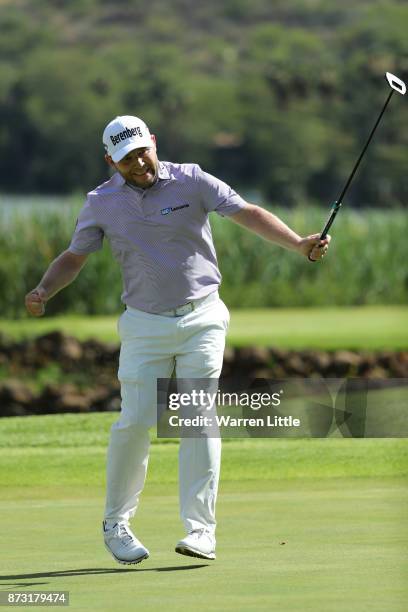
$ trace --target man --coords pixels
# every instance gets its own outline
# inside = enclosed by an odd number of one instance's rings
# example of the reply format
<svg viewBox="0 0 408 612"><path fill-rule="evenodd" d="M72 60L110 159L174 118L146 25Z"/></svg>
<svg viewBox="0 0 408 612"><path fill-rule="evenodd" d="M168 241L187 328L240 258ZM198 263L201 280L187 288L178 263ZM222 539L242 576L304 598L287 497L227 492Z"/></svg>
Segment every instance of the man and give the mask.
<svg viewBox="0 0 408 612"><path fill-rule="evenodd" d="M315 261L322 258L327 251L330 237L320 242L318 234L302 238L270 212L246 202L226 184L201 170L197 164L177 164L158 161L155 138L141 119L130 115L112 119L103 132L106 162L116 171L112 178L89 193L78 219L70 247L52 262L38 286L26 296L26 307L32 315L41 316L49 299L75 279L90 253L101 248L105 236L109 241L112 251L122 270L124 291L121 299L127 307L118 322L121 345L118 376L121 384L122 405L119 420L112 426L107 458L107 491L103 530L105 546L119 563L136 564L149 556L149 552L130 530L129 521L135 514L145 479L149 452L149 428L156 422L157 378L170 378L174 368L177 378L218 378L221 371L229 314L217 291L221 280L208 218L210 212L215 211L265 238ZM221 442L218 438L181 438L179 452L179 480L180 514L187 534L176 546L177 553L215 560L215 508L220 468Z"/></svg>

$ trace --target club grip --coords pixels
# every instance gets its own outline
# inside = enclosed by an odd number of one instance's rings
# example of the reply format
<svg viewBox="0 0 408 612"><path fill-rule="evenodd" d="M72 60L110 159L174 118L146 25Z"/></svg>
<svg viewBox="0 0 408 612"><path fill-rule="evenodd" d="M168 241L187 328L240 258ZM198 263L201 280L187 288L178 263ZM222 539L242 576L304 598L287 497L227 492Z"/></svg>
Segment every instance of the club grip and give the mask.
<svg viewBox="0 0 408 612"><path fill-rule="evenodd" d="M322 231L320 237L321 240L325 239L330 228L333 223L336 216L341 206L341 202L335 201L332 206L332 208L330 214Z"/></svg>

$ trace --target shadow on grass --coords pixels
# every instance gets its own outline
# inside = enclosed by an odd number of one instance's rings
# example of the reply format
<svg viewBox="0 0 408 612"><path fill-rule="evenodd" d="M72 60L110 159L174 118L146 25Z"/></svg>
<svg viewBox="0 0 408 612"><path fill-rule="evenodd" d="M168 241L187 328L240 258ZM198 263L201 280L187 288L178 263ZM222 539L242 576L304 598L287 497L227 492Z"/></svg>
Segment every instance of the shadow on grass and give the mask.
<svg viewBox="0 0 408 612"><path fill-rule="evenodd" d="M43 572L7 575L0 575L0 586L6 586L2 581L9 580L16 580L33 579L59 577L57 578L65 577L89 575L112 574L132 572L166 572L197 569L206 567L210 564L205 563L199 565L197 564L191 565L148 568L125 568L121 569L105 568L87 568L48 572ZM18 584L13 586L32 586L32 584L23 583ZM47 583L35 583L38 584L49 584Z"/></svg>

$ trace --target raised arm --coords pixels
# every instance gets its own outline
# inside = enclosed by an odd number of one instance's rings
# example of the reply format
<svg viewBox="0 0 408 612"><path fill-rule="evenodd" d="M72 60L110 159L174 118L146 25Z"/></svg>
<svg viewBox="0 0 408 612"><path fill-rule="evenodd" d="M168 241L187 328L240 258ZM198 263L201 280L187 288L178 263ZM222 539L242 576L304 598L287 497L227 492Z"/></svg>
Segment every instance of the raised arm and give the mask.
<svg viewBox="0 0 408 612"><path fill-rule="evenodd" d="M245 208L238 212L228 217L230 219L240 225L257 234L265 239L278 244L283 247L297 252L307 257L313 262L323 257L327 251L331 239L328 235L325 240L320 240L319 234L315 234L304 237L300 236L290 228L280 219L275 215L263 208L253 204L247 203Z"/></svg>
<svg viewBox="0 0 408 612"><path fill-rule="evenodd" d="M45 311L45 305L47 301L63 288L70 284L76 277L86 262L88 255L77 255L67 249L57 257L50 265L37 287L28 293L25 298L25 304L29 313L35 316L42 316Z"/></svg>

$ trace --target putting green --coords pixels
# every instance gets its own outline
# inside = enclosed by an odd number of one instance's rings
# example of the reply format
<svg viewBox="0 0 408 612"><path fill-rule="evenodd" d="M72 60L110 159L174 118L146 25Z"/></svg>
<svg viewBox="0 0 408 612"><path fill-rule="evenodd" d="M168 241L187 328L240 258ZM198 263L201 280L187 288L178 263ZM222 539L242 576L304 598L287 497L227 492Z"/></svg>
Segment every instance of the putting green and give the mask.
<svg viewBox="0 0 408 612"><path fill-rule="evenodd" d="M143 564L129 567L117 565L104 549L100 532L104 490L104 465L108 430L116 414L93 414L0 419L0 500L2 568L0 578L0 590L66 590L70 592L70 609L103 611L160 610L257 610L335 612L368 610L393 612L405 610L408 591L406 577L408 531L406 526L408 457L405 439L225 440L218 509L217 561L211 562L176 555L173 545L184 534L178 516L177 483L177 443L153 441L148 480L133 527L152 554Z"/></svg>
<svg viewBox="0 0 408 612"><path fill-rule="evenodd" d="M35 489L24 492L24 501L16 497L0 503L3 541L2 549L5 565L0 577L1 589L31 591L36 589L69 591L71 610L109 611L142 609L155 611L165 607L167 611L186 609L203 610L349 611L370 609L380 612L403 611L407 595L404 564L406 560L407 532L401 533L405 520L407 493L406 483L398 480L373 478L320 481L275 481L225 482L221 485L218 508L217 561L211 562L180 556L173 552L175 541L184 534L177 517L178 507L175 485L147 485L139 513L133 525L139 536L150 549L151 557L140 565L129 567L117 565L104 549L100 533L100 521L103 504L102 491L81 489L37 495Z"/></svg>

